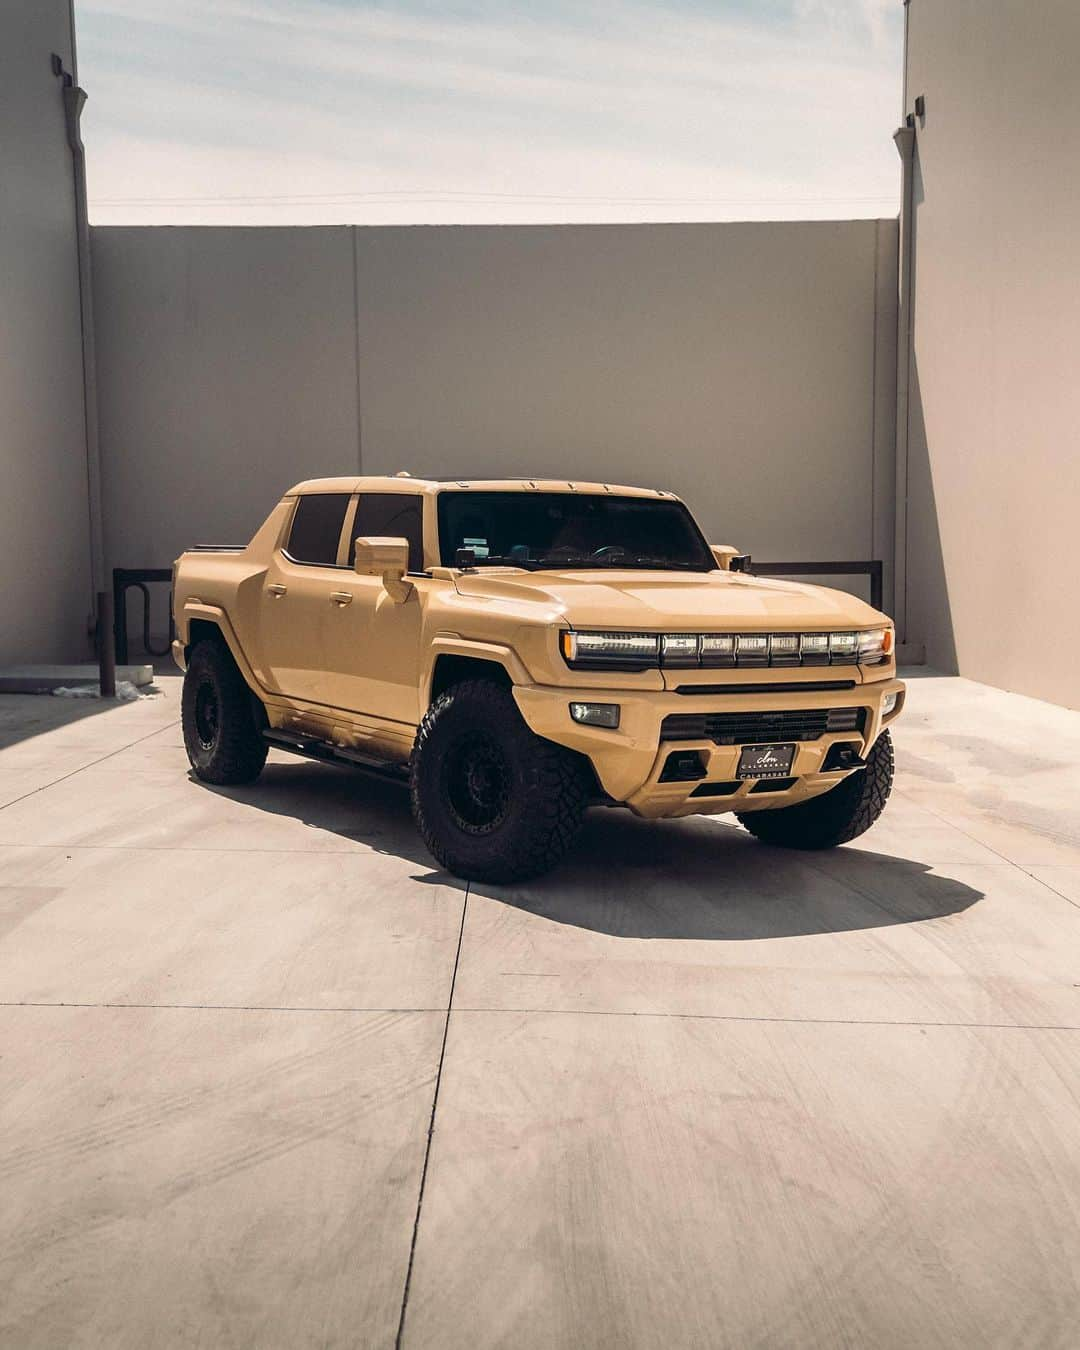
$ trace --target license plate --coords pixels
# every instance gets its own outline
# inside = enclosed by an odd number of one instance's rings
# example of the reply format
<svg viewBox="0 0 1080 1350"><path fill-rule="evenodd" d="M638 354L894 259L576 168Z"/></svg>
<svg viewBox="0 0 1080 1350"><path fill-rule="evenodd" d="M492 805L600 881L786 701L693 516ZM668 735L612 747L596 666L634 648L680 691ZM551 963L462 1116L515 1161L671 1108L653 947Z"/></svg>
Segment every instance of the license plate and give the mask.
<svg viewBox="0 0 1080 1350"><path fill-rule="evenodd" d="M789 777L796 748L794 743L753 745L743 746L736 775L741 779L772 779Z"/></svg>

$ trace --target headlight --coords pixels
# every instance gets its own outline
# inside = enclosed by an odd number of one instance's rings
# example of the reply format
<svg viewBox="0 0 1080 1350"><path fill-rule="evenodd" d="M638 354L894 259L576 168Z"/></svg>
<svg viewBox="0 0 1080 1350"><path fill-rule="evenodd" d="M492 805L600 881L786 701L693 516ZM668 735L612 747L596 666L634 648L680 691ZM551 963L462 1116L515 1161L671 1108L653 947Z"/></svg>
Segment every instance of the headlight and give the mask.
<svg viewBox="0 0 1080 1350"><path fill-rule="evenodd" d="M640 671L659 668L778 667L878 664L887 660L893 649L893 628L887 627L859 632L809 633L640 633L609 631L578 632L564 631L559 634L560 651L571 668Z"/></svg>
<svg viewBox="0 0 1080 1350"><path fill-rule="evenodd" d="M737 661L739 665L769 665L769 634L740 634L737 638Z"/></svg>
<svg viewBox="0 0 1080 1350"><path fill-rule="evenodd" d="M703 634L701 640L701 664L706 667L717 666L733 666L735 662L735 635L723 634Z"/></svg>
<svg viewBox="0 0 1080 1350"><path fill-rule="evenodd" d="M885 694L882 699L881 710L881 714L883 718L889 716L896 708L899 698L899 691L894 691Z"/></svg>
<svg viewBox="0 0 1080 1350"><path fill-rule="evenodd" d="M696 634L672 634L661 636L661 649L664 666L682 665L687 666L697 666L699 658L700 637Z"/></svg>
<svg viewBox="0 0 1080 1350"><path fill-rule="evenodd" d="M830 637L829 645L830 657L834 660L850 659L858 652L858 635L854 633L832 633Z"/></svg>
<svg viewBox="0 0 1080 1350"><path fill-rule="evenodd" d="M596 665L611 669L626 668L639 669L657 666L659 657L659 635L609 632L563 632L561 636L562 653L569 664L583 666Z"/></svg>
<svg viewBox="0 0 1080 1350"><path fill-rule="evenodd" d="M893 630L889 628L865 631L858 634L858 659L861 664L876 664L886 660L892 650L893 642Z"/></svg>

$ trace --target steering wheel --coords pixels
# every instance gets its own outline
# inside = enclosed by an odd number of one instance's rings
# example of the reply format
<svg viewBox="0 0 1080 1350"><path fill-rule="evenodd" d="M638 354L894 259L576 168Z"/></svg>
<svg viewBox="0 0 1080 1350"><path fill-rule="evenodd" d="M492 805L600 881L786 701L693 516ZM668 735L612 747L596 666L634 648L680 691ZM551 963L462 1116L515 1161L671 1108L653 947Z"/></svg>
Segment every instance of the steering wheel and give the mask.
<svg viewBox="0 0 1080 1350"><path fill-rule="evenodd" d="M593 552L592 557L596 559L607 558L613 557L619 555L626 555L628 551L625 547L618 545L608 545L598 548Z"/></svg>

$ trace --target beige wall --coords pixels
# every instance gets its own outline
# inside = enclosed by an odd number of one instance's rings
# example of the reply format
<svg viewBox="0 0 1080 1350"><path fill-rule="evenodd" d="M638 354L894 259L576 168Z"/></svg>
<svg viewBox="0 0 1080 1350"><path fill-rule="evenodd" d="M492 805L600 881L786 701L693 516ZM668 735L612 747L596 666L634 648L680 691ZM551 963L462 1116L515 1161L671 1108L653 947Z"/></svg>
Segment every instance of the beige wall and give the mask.
<svg viewBox="0 0 1080 1350"><path fill-rule="evenodd" d="M329 473L410 470L415 474L553 474L665 485L687 496L712 536L769 558L888 557L892 534L896 222L763 224L311 229L99 228L93 231L106 525L110 565L163 566L191 542L246 539L281 490L296 479Z"/></svg>
<svg viewBox="0 0 1080 1350"><path fill-rule="evenodd" d="M0 468L3 474L0 507L0 663L76 658L87 653L86 629L91 607L86 457L73 171L66 135L61 86L49 63L55 51L70 71L74 62L68 0L0 0Z"/></svg>
<svg viewBox="0 0 1080 1350"><path fill-rule="evenodd" d="M874 547L875 341L888 342L894 327L895 225L871 222L365 230L357 233L365 464L370 469L434 474L545 473L665 486L687 497L710 535L766 558L870 557ZM880 267L891 281L886 294L875 295L875 274ZM879 392L883 406L893 399L890 371Z"/></svg>
<svg viewBox="0 0 1080 1350"><path fill-rule="evenodd" d="M1076 564L1080 515L1080 99L1080 6L1065 0L910 0L906 111L924 94L926 119L916 125L917 158L908 538L908 638L926 642L929 662L1002 687L1080 708L1080 589Z"/></svg>
<svg viewBox="0 0 1080 1350"><path fill-rule="evenodd" d="M287 486L305 476L356 472L358 461L356 336L351 235L348 228L306 229L96 228L92 231L106 552L109 567L165 567L191 543L246 541Z"/></svg>

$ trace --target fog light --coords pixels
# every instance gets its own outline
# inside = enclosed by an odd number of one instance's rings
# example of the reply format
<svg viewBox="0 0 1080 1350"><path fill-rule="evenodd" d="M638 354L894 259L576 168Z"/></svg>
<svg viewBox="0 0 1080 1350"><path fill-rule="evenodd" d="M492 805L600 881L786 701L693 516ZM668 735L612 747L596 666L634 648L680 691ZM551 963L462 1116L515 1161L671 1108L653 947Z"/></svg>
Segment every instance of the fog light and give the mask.
<svg viewBox="0 0 1080 1350"><path fill-rule="evenodd" d="M897 705L899 697L899 691L894 691L885 694L882 699L881 710L882 717L886 717L894 711Z"/></svg>
<svg viewBox="0 0 1080 1350"><path fill-rule="evenodd" d="M620 714L620 704L573 702L569 706L571 718L578 723L615 729L619 726Z"/></svg>

